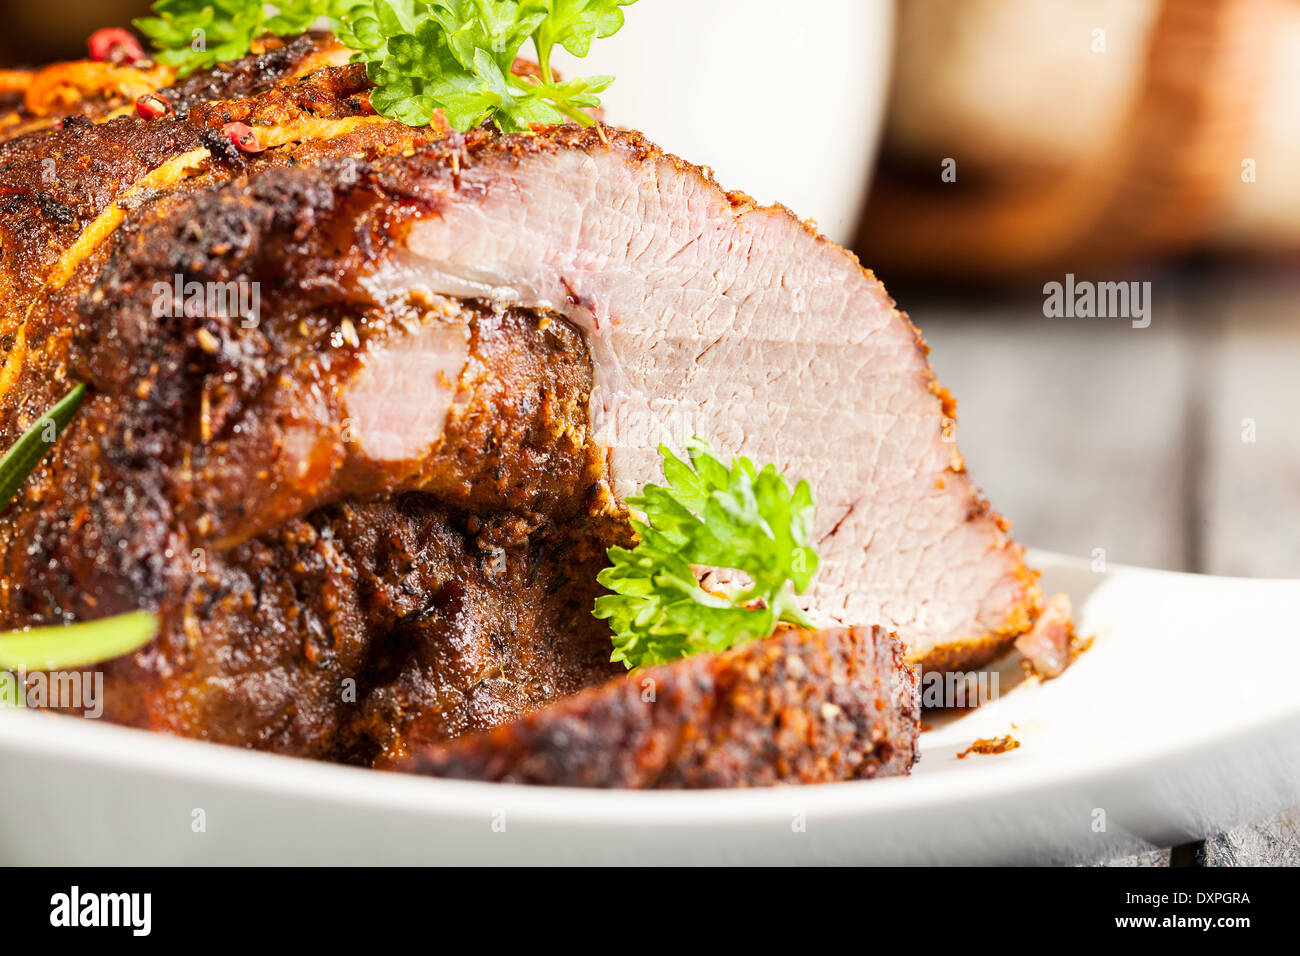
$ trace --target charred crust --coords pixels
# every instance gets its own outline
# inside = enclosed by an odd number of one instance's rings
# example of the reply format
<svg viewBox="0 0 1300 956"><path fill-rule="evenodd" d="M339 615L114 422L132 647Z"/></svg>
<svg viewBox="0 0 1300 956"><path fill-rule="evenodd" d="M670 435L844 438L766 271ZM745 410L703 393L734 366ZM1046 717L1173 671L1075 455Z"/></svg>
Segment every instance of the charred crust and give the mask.
<svg viewBox="0 0 1300 956"><path fill-rule="evenodd" d="M196 106L217 101L254 96L266 90L286 77L311 55L327 47L334 40L329 34L309 33L294 37L261 53L251 54L226 64L220 64L182 79L167 88L168 99L177 113L187 113Z"/></svg>
<svg viewBox="0 0 1300 956"><path fill-rule="evenodd" d="M561 786L683 789L813 783L904 774L916 760L921 718L916 677L895 637L878 628L809 632L792 628L716 656L705 655L647 669L581 693L482 734L427 749L395 764L396 769L465 779Z"/></svg>

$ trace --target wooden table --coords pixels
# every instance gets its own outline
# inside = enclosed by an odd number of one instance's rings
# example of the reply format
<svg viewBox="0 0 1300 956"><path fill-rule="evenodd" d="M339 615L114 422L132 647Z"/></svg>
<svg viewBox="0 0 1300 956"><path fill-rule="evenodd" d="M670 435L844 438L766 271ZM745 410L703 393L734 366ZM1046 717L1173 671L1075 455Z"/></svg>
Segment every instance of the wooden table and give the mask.
<svg viewBox="0 0 1300 956"><path fill-rule="evenodd" d="M1300 577L1300 275L1185 267L1154 282L1150 328L1135 330L1127 319L1044 318L1041 282L1027 285L1022 295L992 300L969 294L930 296L922 290L893 290L932 345L935 370L959 400L959 440L972 474L998 508L1012 518L1018 539L1033 546L1085 557L1103 548L1108 562L1204 573L1264 577ZM1300 865L1300 808L1195 844L1109 861L1108 865Z"/></svg>

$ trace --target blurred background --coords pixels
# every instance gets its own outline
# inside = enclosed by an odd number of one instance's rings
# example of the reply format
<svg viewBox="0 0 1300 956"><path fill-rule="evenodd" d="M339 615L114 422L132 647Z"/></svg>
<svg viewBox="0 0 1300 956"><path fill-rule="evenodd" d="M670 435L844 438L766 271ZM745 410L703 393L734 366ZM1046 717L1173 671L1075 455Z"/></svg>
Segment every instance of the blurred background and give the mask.
<svg viewBox="0 0 1300 956"><path fill-rule="evenodd" d="M1300 577L1300 384L1300 2L1293 0L720 0L644 0L626 9L627 29L596 47L581 72L618 75L605 100L607 121L638 128L667 149L714 170L722 185L785 204L860 254L929 339L938 375L959 399L959 439L973 474L1026 543L1103 562L1256 577ZM146 12L147 0L9 0L0 50L5 67L82 56L87 34ZM1065 317L1046 308L1046 285L1070 281L1151 283L1144 328L1130 316ZM1294 811L1199 846L1202 862L1300 862L1300 813Z"/></svg>

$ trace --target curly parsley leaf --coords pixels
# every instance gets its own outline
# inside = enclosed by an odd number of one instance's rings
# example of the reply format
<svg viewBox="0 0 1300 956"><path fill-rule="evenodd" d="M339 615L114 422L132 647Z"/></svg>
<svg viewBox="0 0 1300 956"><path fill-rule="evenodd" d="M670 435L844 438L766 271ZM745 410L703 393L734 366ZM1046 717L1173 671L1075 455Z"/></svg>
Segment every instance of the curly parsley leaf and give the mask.
<svg viewBox="0 0 1300 956"><path fill-rule="evenodd" d="M622 8L635 0L433 0L372 0L376 26L369 40L353 44L345 33L360 34L359 24L366 14L356 12L335 27L339 36L357 51L353 58L364 62L376 89L370 98L377 111L417 126L429 122L435 109L441 109L451 127L462 132L486 120L509 132L570 119L586 126L593 122L582 110L600 105L598 95L614 80L606 75L556 83L549 59L556 43L585 55L593 38L613 34L623 24ZM528 40L533 42L541 79L514 75L512 66Z"/></svg>
<svg viewBox="0 0 1300 956"><path fill-rule="evenodd" d="M805 591L818 567L818 556L809 545L815 508L809 484L800 480L793 491L772 464L757 472L750 459L738 458L729 467L716 458L708 443L694 438L687 443L689 464L661 445L667 487L648 483L640 496L628 498L628 505L645 515L645 521L632 521L640 540L632 550L616 547L607 550L612 564L598 575L599 582L614 593L596 598L594 616L608 620L613 632L613 661L623 661L628 668L678 659L699 652L718 652L738 644L771 635L780 621L811 626L794 595ZM724 568L743 572L749 583L724 596L701 589L694 568Z"/></svg>
<svg viewBox="0 0 1300 956"><path fill-rule="evenodd" d="M352 59L363 63L375 88L370 99L377 112L415 126L428 125L436 110L442 110L449 125L460 132L489 120L505 132L569 120L588 126L593 122L584 110L599 106L598 94L609 86L614 77L599 76L556 82L550 60L557 44L578 57L587 55L592 40L613 35L624 24L623 8L636 0L281 0L273 7L258 0L156 0L153 17L136 21L136 25L156 45L159 61L178 66L182 74L245 54L260 35L301 32L324 16L341 42L353 51ZM526 42L532 41L540 78L516 76L511 69Z"/></svg>
<svg viewBox="0 0 1300 956"><path fill-rule="evenodd" d="M155 16L134 21L135 25L152 43L157 51L156 58L159 62L177 67L182 75L245 55L256 38L268 33L280 35L301 32L311 27L318 18L331 12L329 8L339 6L331 0L285 0L272 7L256 0L156 0L152 8Z"/></svg>
<svg viewBox="0 0 1300 956"><path fill-rule="evenodd" d="M592 40L613 35L624 25L624 16L620 7L631 4L635 0L551 0L546 4L551 14L540 22L537 34L537 49L543 60L548 61L554 45L561 45L571 54L580 58L587 56Z"/></svg>

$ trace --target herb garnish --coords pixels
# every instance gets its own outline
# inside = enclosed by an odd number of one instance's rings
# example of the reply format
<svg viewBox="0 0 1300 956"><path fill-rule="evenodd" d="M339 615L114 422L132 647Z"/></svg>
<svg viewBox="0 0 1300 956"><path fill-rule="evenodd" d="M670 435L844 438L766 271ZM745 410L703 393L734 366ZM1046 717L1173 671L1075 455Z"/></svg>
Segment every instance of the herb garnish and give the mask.
<svg viewBox="0 0 1300 956"><path fill-rule="evenodd" d="M81 404L86 393L86 386L78 384L25 432L0 460L0 510L4 509L14 498L23 484L63 431Z"/></svg>
<svg viewBox="0 0 1300 956"><path fill-rule="evenodd" d="M527 130L530 125L573 121L590 126L593 120L582 110L600 105L597 95L611 84L613 76L597 76L556 82L550 62L554 47L561 46L577 57L585 57L593 39L611 36L624 25L622 8L636 0L281 0L272 6L257 0L156 0L153 17L137 20L135 25L156 45L158 61L179 67L182 74L244 55L258 35L300 33L325 16L338 39L353 51L352 60L363 62L374 85L370 101L378 113L414 126L428 125L435 110L442 110L450 127L463 132L487 119L506 132ZM532 40L541 79L515 76L511 68L525 42Z"/></svg>
<svg viewBox="0 0 1300 956"><path fill-rule="evenodd" d="M641 541L631 550L613 546L607 553L613 563L597 576L600 583L616 593L596 598L594 616L608 620L613 631L613 661L623 661L628 668L669 661L700 652L715 652L772 634L780 621L812 626L794 597L806 589L818 567L818 557L809 544L815 507L808 483L799 481L793 492L772 464L757 472L749 458L737 458L729 468L716 458L707 442L695 438L687 443L688 465L661 444L667 487L647 483L641 495L628 498L628 505L645 514L645 521L631 522ZM702 589L692 567L738 569L753 583L723 596Z"/></svg>
<svg viewBox="0 0 1300 956"><path fill-rule="evenodd" d="M157 51L155 59L162 63L178 67L182 76L217 63L236 59L248 53L254 40L265 34L287 35L308 30L320 16L333 16L344 4L331 0L283 0L272 6L259 0L158 0L151 7L156 16L134 20L134 25L151 40Z"/></svg>
<svg viewBox="0 0 1300 956"><path fill-rule="evenodd" d="M129 653L147 644L158 630L158 621L154 614L143 611L134 611L103 619L66 625L37 628L0 634L0 670L56 670L94 665Z"/></svg>

